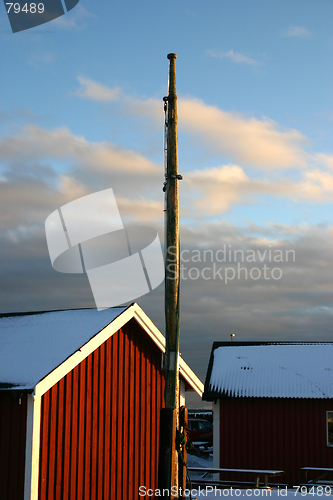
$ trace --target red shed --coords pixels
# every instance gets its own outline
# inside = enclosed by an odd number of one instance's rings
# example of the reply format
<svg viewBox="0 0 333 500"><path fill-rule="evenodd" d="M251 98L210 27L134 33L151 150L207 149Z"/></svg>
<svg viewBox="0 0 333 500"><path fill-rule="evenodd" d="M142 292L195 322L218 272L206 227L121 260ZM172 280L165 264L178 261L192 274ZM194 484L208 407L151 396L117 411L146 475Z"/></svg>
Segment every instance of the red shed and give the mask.
<svg viewBox="0 0 333 500"><path fill-rule="evenodd" d="M157 474L160 410L163 405L164 382L161 361L165 346L165 338L137 304L129 306L102 310L78 310L16 315L2 315L0 322L0 482L1 500L95 500L138 499L139 485L157 489ZM180 358L180 398L183 405L185 390L194 390L201 395L204 386L184 361Z"/></svg>
<svg viewBox="0 0 333 500"><path fill-rule="evenodd" d="M301 467L333 467L333 343L316 342L312 343L278 342L214 342L212 350L205 385L203 400L214 402L214 466L225 468L266 469L285 470L285 475L276 480L293 486L300 483Z"/></svg>

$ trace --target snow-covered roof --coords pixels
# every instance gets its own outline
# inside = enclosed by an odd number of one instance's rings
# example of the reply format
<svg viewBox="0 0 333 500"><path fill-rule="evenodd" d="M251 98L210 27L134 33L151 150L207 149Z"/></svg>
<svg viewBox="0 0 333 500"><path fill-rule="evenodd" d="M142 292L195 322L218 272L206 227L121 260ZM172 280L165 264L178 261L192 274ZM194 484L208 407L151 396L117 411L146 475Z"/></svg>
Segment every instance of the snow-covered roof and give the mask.
<svg viewBox="0 0 333 500"><path fill-rule="evenodd" d="M39 381L85 344L126 309L125 307L107 309L100 311L94 309L57 311L30 315L0 317L0 384L16 386L23 389L33 388Z"/></svg>
<svg viewBox="0 0 333 500"><path fill-rule="evenodd" d="M259 397L282 398L333 398L333 343L315 342L317 343L270 343L247 345L234 345L218 343L214 343L207 375L203 399L213 399L223 397Z"/></svg>
<svg viewBox="0 0 333 500"><path fill-rule="evenodd" d="M136 320L152 339L163 353L165 349L165 339L162 334L138 305L135 303L128 307L120 307L101 310L93 309L70 310L0 317L0 389L35 390L37 386L42 394L53 384L118 330L132 318ZM203 391L203 385L186 363L180 358L180 373L190 387L201 395Z"/></svg>

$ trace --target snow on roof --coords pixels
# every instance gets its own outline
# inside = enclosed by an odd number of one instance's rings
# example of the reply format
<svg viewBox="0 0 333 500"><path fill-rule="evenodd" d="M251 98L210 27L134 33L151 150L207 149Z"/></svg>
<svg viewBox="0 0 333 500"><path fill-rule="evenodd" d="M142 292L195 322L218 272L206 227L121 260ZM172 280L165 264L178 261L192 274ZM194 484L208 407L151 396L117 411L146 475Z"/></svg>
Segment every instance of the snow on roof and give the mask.
<svg viewBox="0 0 333 500"><path fill-rule="evenodd" d="M222 396L233 397L264 397L287 398L333 398L333 343L321 343L284 343L253 345L221 346L213 349L211 375L207 374L207 379L204 397Z"/></svg>
<svg viewBox="0 0 333 500"><path fill-rule="evenodd" d="M99 311L96 309L60 311L16 316L0 317L0 387L20 389L31 389L44 377L85 344L123 312L127 307L118 307Z"/></svg>

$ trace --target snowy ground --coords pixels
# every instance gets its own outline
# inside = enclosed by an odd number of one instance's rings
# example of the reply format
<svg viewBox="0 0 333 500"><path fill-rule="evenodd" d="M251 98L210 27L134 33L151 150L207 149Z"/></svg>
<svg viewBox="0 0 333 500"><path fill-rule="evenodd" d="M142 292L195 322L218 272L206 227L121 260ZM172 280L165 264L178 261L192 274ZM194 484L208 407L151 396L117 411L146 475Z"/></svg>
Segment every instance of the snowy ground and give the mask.
<svg viewBox="0 0 333 500"><path fill-rule="evenodd" d="M267 499L274 498L274 499L278 498L282 500L286 497L290 499L296 497L299 499L305 497L309 500L309 498L325 498L330 497L332 500L333 492L333 488L315 488L307 492L305 487L299 490L287 488L282 488L270 490L266 489L245 489L229 488L221 490L213 487L201 488L194 486L192 489L192 500L196 499L216 499L230 497L236 498L239 497L251 498L251 497ZM187 462L189 467L201 467L206 468L213 467L213 457L211 456L206 458L188 454L187 457ZM200 477L201 473L191 473L191 478L194 479ZM212 475L207 475L207 479L212 479ZM191 498L189 494L187 498Z"/></svg>
<svg viewBox="0 0 333 500"><path fill-rule="evenodd" d="M191 454L187 453L187 459L188 467L201 467L206 468L213 467L213 453L211 450L211 454L207 457L201 457ZM193 472L190 476L192 477ZM194 479L194 474L193 477Z"/></svg>

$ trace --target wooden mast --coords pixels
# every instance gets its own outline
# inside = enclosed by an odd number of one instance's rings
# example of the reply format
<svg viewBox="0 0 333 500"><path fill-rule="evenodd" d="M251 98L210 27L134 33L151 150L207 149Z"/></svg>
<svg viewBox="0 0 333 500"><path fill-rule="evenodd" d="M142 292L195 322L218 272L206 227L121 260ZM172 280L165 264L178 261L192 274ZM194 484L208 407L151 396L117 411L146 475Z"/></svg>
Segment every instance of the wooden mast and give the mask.
<svg viewBox="0 0 333 500"><path fill-rule="evenodd" d="M175 494L171 491L178 492L178 454L176 448L176 431L178 427L179 413L179 321L180 317L179 290L179 215L178 182L181 177L178 173L178 144L177 121L177 103L175 66L176 54L171 53L167 56L169 60L169 85L167 101L167 158L166 181L165 187L166 191L166 247L165 270L165 315L166 329L165 376L165 407L161 415L161 426L159 487L170 489L170 499L178 498L178 493Z"/></svg>
<svg viewBox="0 0 333 500"><path fill-rule="evenodd" d="M168 59L170 60L169 79L168 111L167 134L167 157L166 212L167 216L166 221L166 251L165 274L165 310L166 332L166 358L168 370L167 371L165 395L165 404L167 408L177 408L179 385L178 371L179 357L179 216L178 183L179 178L178 171L178 145L177 122L177 102L176 87L175 64L176 54L169 54Z"/></svg>

